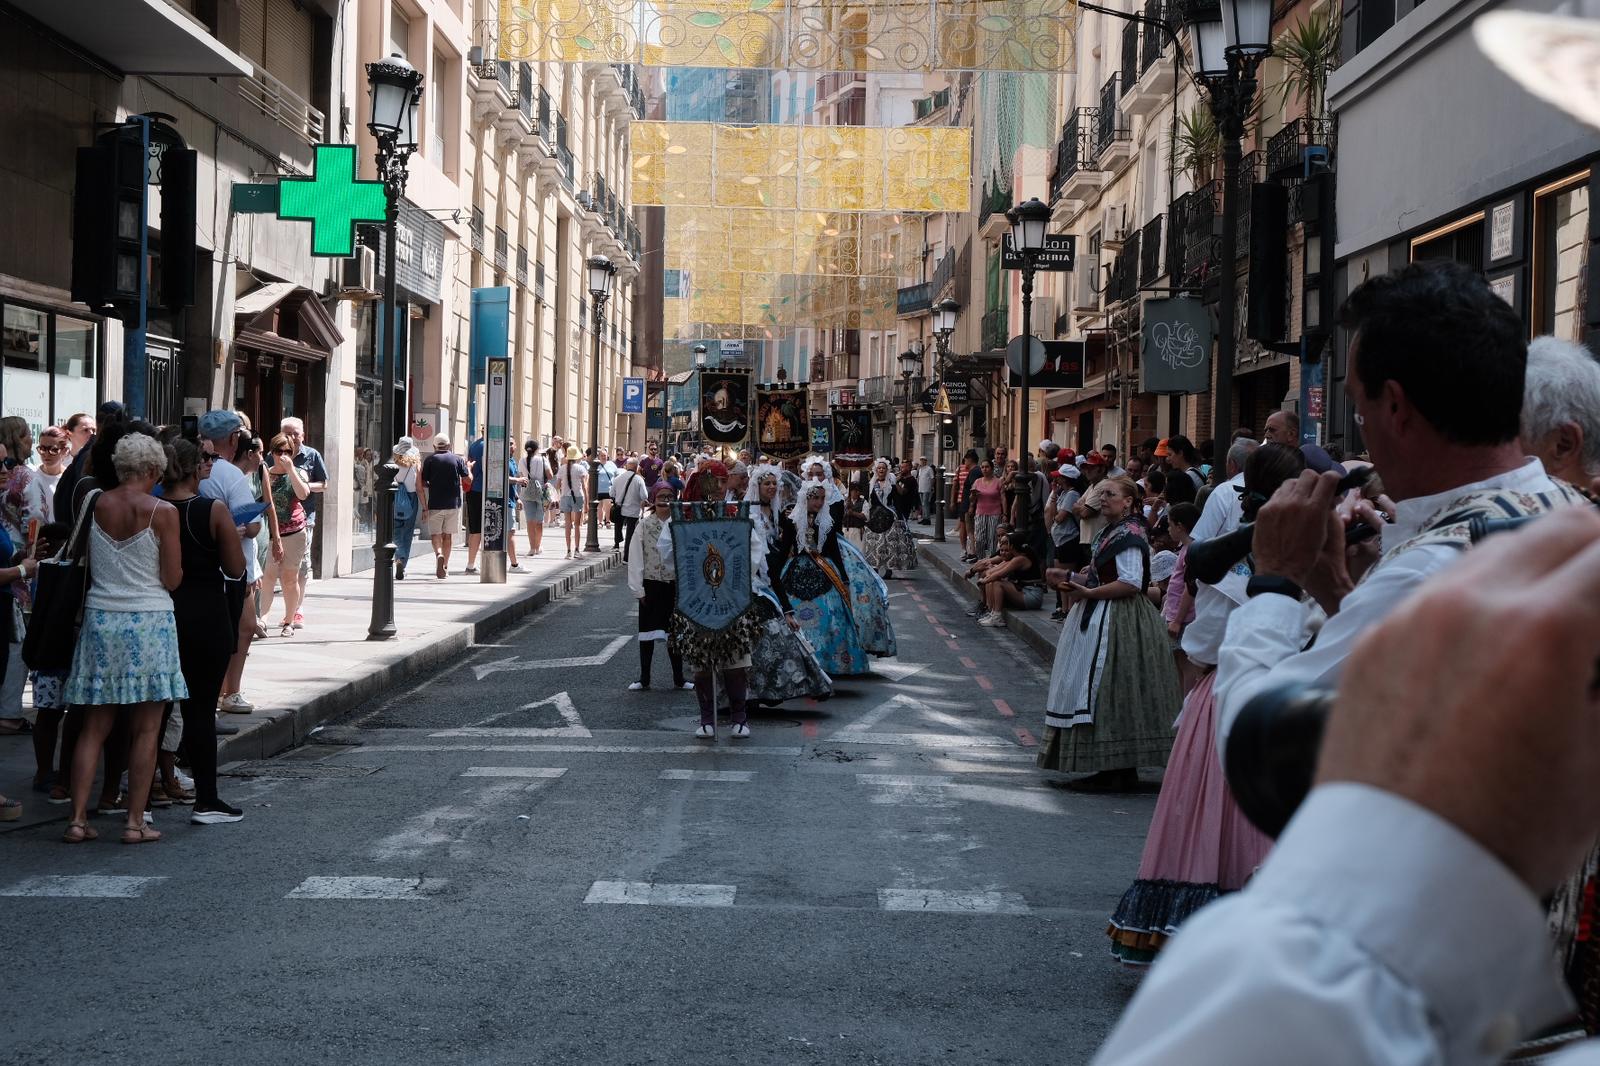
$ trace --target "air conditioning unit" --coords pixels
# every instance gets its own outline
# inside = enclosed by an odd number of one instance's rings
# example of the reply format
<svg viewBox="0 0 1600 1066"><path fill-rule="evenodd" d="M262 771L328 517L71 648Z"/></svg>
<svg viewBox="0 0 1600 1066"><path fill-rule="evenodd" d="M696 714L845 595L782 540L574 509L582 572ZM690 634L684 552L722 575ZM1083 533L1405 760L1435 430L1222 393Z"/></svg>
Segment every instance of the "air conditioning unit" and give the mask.
<svg viewBox="0 0 1600 1066"><path fill-rule="evenodd" d="M339 267L338 294L341 299L360 301L377 298L376 267L376 253L371 247L357 246L354 255L342 260Z"/></svg>
<svg viewBox="0 0 1600 1066"><path fill-rule="evenodd" d="M1099 311L1100 257L1096 253L1079 257L1074 266L1075 279L1074 292L1074 311Z"/></svg>
<svg viewBox="0 0 1600 1066"><path fill-rule="evenodd" d="M1101 230L1102 246L1120 251L1127 238L1127 228L1125 220L1125 209L1120 205L1110 205L1103 208Z"/></svg>

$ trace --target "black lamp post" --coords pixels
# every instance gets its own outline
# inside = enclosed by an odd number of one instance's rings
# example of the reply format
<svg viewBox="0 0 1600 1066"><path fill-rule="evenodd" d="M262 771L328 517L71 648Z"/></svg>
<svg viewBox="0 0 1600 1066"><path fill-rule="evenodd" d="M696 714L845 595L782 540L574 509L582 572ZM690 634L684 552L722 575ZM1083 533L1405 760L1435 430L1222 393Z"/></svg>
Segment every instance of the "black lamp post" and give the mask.
<svg viewBox="0 0 1600 1066"><path fill-rule="evenodd" d="M943 395L946 369L949 358L949 345L961 307L954 299L945 299L934 308L933 328L938 358L935 376L937 389ZM945 520L944 447L945 427L950 416L939 413L936 401L935 412L937 461L935 473L936 489L934 540L940 542L945 540Z"/></svg>
<svg viewBox="0 0 1600 1066"><path fill-rule="evenodd" d="M380 469L381 484L377 503L373 594L368 639L383 640L394 637L394 500L396 467L392 453L393 442L397 439L396 404L399 313L396 294L396 235L399 205L406 184L408 158L417 147L417 116L424 77L397 53L387 59L366 65L371 96L371 114L367 128L377 140L376 167L386 195L384 290L382 302L384 349L380 412L382 441L391 449L388 459Z"/></svg>
<svg viewBox="0 0 1600 1066"><path fill-rule="evenodd" d="M597 553L601 550L598 533L598 514L600 390L602 366L602 343L604 327L604 308L610 294L617 267L604 255L596 255L587 260L587 279L593 307L592 323L594 338L594 353L591 388L591 436L594 452L590 466L587 537L585 551Z"/></svg>
<svg viewBox="0 0 1600 1066"><path fill-rule="evenodd" d="M1018 455L1028 452L1027 440L1029 425L1029 386L1032 370L1032 296L1037 255L1044 250L1046 233L1051 216L1050 207L1034 197L1008 212L1007 217L1011 224L1012 247L1022 259L1023 348L1020 424L1018 434Z"/></svg>
<svg viewBox="0 0 1600 1066"><path fill-rule="evenodd" d="M920 372L922 365L922 354L913 348L909 348L899 355L900 370L903 381L903 412L904 422L901 453L902 459L909 459L914 438L911 422L911 400L915 376Z"/></svg>
<svg viewBox="0 0 1600 1066"><path fill-rule="evenodd" d="M706 368L708 356L708 348L703 342L693 346L694 364L696 375L691 386L694 390L693 398L694 422L692 429L692 435L698 449L702 423L701 419L700 386L699 373Z"/></svg>
<svg viewBox="0 0 1600 1066"><path fill-rule="evenodd" d="M1235 250L1239 204L1237 188L1245 127L1257 87L1256 70L1270 52L1271 0L1187 0L1180 13L1190 35L1199 79L1206 87L1213 116L1220 135L1223 165L1221 244L1218 284L1218 349L1212 423L1212 437L1222 443L1232 431L1232 387L1236 348L1235 330L1236 304ZM1217 463L1215 479L1219 482L1226 476L1223 463Z"/></svg>

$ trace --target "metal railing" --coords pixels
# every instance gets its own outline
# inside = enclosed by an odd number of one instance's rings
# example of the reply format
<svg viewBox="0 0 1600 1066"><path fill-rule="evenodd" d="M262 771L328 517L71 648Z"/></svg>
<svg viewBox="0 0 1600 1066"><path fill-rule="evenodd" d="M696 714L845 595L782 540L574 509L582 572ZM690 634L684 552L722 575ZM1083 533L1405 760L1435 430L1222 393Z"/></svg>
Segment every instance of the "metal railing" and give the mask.
<svg viewBox="0 0 1600 1066"><path fill-rule="evenodd" d="M1061 189L1070 178L1080 170L1092 170L1096 168L1088 148L1097 120L1098 108L1079 108L1063 126L1061 137L1056 147L1055 166L1051 184L1051 199L1053 203L1060 198Z"/></svg>
<svg viewBox="0 0 1600 1066"><path fill-rule="evenodd" d="M1120 74L1113 74L1103 86L1100 93L1100 106L1096 114L1094 152L1097 157L1103 154L1114 143L1131 140L1131 132L1126 126L1121 124L1122 118L1118 108Z"/></svg>
<svg viewBox="0 0 1600 1066"><path fill-rule="evenodd" d="M1201 284L1214 275L1221 255L1220 242L1215 223L1219 213L1222 190L1221 180L1213 180L1190 194L1186 223L1185 252L1183 262L1183 272L1186 284Z"/></svg>
<svg viewBox="0 0 1600 1066"><path fill-rule="evenodd" d="M1167 244L1166 257L1167 271L1174 285L1181 284L1187 252L1189 217L1192 193L1185 193L1171 203L1167 217Z"/></svg>
<svg viewBox="0 0 1600 1066"><path fill-rule="evenodd" d="M1004 349L1009 342L1009 312L1007 307L998 307L985 312L981 319L980 330L981 345L984 350Z"/></svg>
<svg viewBox="0 0 1600 1066"><path fill-rule="evenodd" d="M540 85L538 92L537 135L547 142L551 140L553 132L552 121L552 102L548 92L544 87Z"/></svg>
<svg viewBox="0 0 1600 1066"><path fill-rule="evenodd" d="M1162 55L1169 43L1167 36L1154 23L1170 25L1170 12L1164 0L1147 0L1143 13L1146 22L1141 26L1143 30L1141 75L1151 67Z"/></svg>
<svg viewBox="0 0 1600 1066"><path fill-rule="evenodd" d="M931 285L931 295L937 295L944 291L945 287L950 284L955 275L956 261L956 255L953 249L947 248L933 274Z"/></svg>
<svg viewBox="0 0 1600 1066"><path fill-rule="evenodd" d="M1263 156L1260 149L1242 156L1237 183L1229 195L1237 196L1237 228L1235 244L1235 258L1242 260L1249 256L1251 224L1251 188L1259 179Z"/></svg>
<svg viewBox="0 0 1600 1066"><path fill-rule="evenodd" d="M535 262L534 267L534 294L536 299L542 303L545 299L545 271L542 262Z"/></svg>
<svg viewBox="0 0 1600 1066"><path fill-rule="evenodd" d="M1013 205L1013 195L1010 187L1003 187L998 184L998 176L995 176L996 185L990 186L986 185L980 205L979 220L980 228L996 212L1003 213L1008 212Z"/></svg>
<svg viewBox="0 0 1600 1066"><path fill-rule="evenodd" d="M504 272L508 269L509 261L509 236L505 228L495 227L495 241L493 261L497 271Z"/></svg>
<svg viewBox="0 0 1600 1066"><path fill-rule="evenodd" d="M512 62L500 60L495 62L495 78L508 97L516 99L516 88Z"/></svg>
<svg viewBox="0 0 1600 1066"><path fill-rule="evenodd" d="M1266 168L1268 177L1275 180L1298 176L1302 165L1303 150L1308 147L1317 146L1331 147L1333 139L1332 119L1313 119L1302 117L1290 122L1268 139L1266 150Z"/></svg>
<svg viewBox="0 0 1600 1066"><path fill-rule="evenodd" d="M477 253L482 253L484 249L485 216L482 208L476 206L472 209L469 227L472 250Z"/></svg>
<svg viewBox="0 0 1600 1066"><path fill-rule="evenodd" d="M556 115L556 154L560 166L562 181L570 191L575 185L575 160L568 145L567 122L564 116L558 111Z"/></svg>
<svg viewBox="0 0 1600 1066"><path fill-rule="evenodd" d="M933 286L931 282L922 282L910 286L902 287L897 290L897 315L903 316L916 314L929 309L932 303Z"/></svg>
<svg viewBox="0 0 1600 1066"><path fill-rule="evenodd" d="M265 71L261 66L255 65L251 76L239 80L239 93L247 101L256 107L268 118L284 127L311 145L323 143L325 139L325 117L322 112L297 95L284 84Z"/></svg>
<svg viewBox="0 0 1600 1066"><path fill-rule="evenodd" d="M533 74L531 63L524 61L518 62L517 79L518 88L516 96L518 109L525 118L532 122L534 117L535 99Z"/></svg>
<svg viewBox="0 0 1600 1066"><path fill-rule="evenodd" d="M857 403L862 404L872 404L889 402L892 395L892 388L891 379L885 375L859 379L857 390Z"/></svg>
<svg viewBox="0 0 1600 1066"><path fill-rule="evenodd" d="M1138 64L1139 41L1141 25L1131 21L1124 24L1122 32L1121 51L1121 75L1120 90L1124 93L1130 90L1138 80L1140 70Z"/></svg>
<svg viewBox="0 0 1600 1066"><path fill-rule="evenodd" d="M1140 230L1140 245L1141 259L1139 276L1141 285L1152 285L1159 276L1161 264L1163 215L1157 214Z"/></svg>
<svg viewBox="0 0 1600 1066"><path fill-rule="evenodd" d="M526 246L520 244L517 249L515 273L515 278L518 285L525 288L528 282L528 270L529 258Z"/></svg>

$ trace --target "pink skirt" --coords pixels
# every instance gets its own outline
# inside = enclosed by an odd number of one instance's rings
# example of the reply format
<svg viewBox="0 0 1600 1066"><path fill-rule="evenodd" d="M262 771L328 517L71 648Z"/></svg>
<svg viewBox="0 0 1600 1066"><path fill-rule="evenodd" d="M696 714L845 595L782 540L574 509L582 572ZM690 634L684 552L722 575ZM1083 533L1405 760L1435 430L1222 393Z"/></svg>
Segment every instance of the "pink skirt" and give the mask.
<svg viewBox="0 0 1600 1066"><path fill-rule="evenodd" d="M1124 895L1109 925L1113 956L1132 965L1149 964L1162 944L1192 913L1221 894L1241 888L1270 851L1271 840L1248 822L1231 796L1215 746L1216 703L1213 692L1216 674L1214 669L1188 694L1135 881Z"/></svg>

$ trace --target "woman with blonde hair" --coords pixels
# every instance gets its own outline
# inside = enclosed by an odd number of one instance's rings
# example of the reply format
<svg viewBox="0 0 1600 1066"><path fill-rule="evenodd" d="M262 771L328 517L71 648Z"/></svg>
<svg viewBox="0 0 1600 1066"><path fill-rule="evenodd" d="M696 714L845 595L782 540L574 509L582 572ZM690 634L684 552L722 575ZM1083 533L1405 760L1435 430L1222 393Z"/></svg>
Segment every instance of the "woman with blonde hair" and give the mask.
<svg viewBox="0 0 1600 1066"><path fill-rule="evenodd" d="M86 821L98 752L118 716L127 713L130 732L127 810L122 843L135 844L159 841L161 834L143 822L153 778L164 705L190 696L181 670L171 591L181 583L182 571L177 509L150 494L169 466L167 452L152 436L131 432L117 442L112 458L118 484L92 499L88 548L92 580L84 601L84 617L64 699L86 715L73 762L72 814L63 841L77 844L98 836Z"/></svg>
<svg viewBox="0 0 1600 1066"><path fill-rule="evenodd" d="M303 504L310 492L309 484L293 462L296 446L281 432L272 438L266 468L269 498L277 520L277 535L273 548L265 562L260 592L259 625L264 626L273 606L276 587L282 579L285 620L279 626L280 637L294 636L293 620L300 606L299 568L308 548L307 516Z"/></svg>
<svg viewBox="0 0 1600 1066"><path fill-rule="evenodd" d="M580 553L583 528L582 518L588 503L588 466L582 460L581 450L574 444L568 446L565 453L565 459L558 476L559 507L563 517L563 528L567 559L575 558Z"/></svg>
<svg viewBox="0 0 1600 1066"><path fill-rule="evenodd" d="M395 580L403 580L415 538L418 513L418 482L421 464L421 452L411 436L402 436L393 449L394 461L399 468L395 478L396 491L395 502Z"/></svg>

